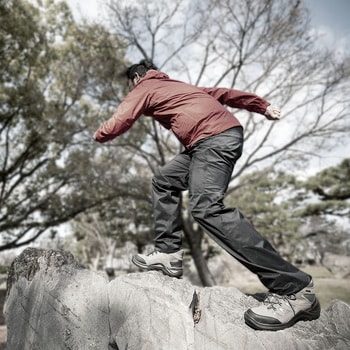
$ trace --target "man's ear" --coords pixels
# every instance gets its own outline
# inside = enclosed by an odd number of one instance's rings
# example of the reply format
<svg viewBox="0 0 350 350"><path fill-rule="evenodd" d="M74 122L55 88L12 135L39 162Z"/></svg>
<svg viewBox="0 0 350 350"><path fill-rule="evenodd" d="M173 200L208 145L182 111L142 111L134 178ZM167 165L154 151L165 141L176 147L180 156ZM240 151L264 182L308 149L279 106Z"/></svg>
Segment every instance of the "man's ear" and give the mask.
<svg viewBox="0 0 350 350"><path fill-rule="evenodd" d="M135 73L133 80L133 81L135 85L139 82L141 78L138 73Z"/></svg>

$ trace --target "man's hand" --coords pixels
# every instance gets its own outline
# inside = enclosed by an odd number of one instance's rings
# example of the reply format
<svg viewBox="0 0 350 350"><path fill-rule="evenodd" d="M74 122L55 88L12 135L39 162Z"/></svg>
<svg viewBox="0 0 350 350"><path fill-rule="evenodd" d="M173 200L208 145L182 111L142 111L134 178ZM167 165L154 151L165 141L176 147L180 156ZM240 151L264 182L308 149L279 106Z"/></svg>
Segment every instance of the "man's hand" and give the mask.
<svg viewBox="0 0 350 350"><path fill-rule="evenodd" d="M265 114L266 118L270 120L279 120L280 118L280 112L281 114L280 108L273 106L272 107L271 105L267 107Z"/></svg>

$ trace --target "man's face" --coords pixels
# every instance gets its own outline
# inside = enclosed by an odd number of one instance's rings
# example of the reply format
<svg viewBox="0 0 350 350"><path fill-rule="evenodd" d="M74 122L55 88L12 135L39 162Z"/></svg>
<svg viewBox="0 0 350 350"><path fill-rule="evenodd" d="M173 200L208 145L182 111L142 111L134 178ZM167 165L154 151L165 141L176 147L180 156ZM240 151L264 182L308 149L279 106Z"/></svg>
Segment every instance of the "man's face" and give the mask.
<svg viewBox="0 0 350 350"><path fill-rule="evenodd" d="M128 87L130 92L134 87L135 85L133 81L134 80L128 79Z"/></svg>

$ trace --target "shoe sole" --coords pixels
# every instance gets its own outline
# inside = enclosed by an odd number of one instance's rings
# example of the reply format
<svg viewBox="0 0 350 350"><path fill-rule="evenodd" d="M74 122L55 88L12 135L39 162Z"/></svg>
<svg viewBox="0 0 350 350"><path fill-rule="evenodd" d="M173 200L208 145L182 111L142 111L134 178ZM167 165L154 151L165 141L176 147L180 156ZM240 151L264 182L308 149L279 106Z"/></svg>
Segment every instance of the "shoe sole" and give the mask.
<svg viewBox="0 0 350 350"><path fill-rule="evenodd" d="M273 331L282 330L288 328L292 326L299 321L311 321L319 318L321 309L319 302L316 297L316 299L312 305L309 310L303 310L298 313L289 321L287 323L281 324L263 323L256 320L254 316L255 314L251 309L247 310L244 315L245 323L252 328L256 330L262 330Z"/></svg>
<svg viewBox="0 0 350 350"><path fill-rule="evenodd" d="M162 264L157 264L147 265L139 261L136 256L133 256L132 258L132 262L138 267L149 271L154 270L162 271L164 274L169 276L178 278L182 276L183 272L183 270L181 269L171 269L167 267Z"/></svg>

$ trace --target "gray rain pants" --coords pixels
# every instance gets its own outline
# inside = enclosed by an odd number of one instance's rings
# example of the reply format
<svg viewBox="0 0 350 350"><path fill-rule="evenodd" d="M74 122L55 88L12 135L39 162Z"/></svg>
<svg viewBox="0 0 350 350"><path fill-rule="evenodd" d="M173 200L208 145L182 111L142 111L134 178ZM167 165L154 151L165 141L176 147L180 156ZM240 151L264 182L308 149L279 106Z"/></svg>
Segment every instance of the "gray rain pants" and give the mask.
<svg viewBox="0 0 350 350"><path fill-rule="evenodd" d="M257 275L262 283L269 291L283 295L296 293L308 285L311 277L283 259L267 240L259 234L238 209L225 207L223 200L236 162L241 155L243 146L243 131L241 127L234 127L217 135L198 141L191 150L187 150L178 155L166 165L157 171L152 181L155 228L155 248L163 252L169 253L181 250L182 240L181 207L181 191L189 190L189 205L192 216L220 246L251 271Z"/></svg>

